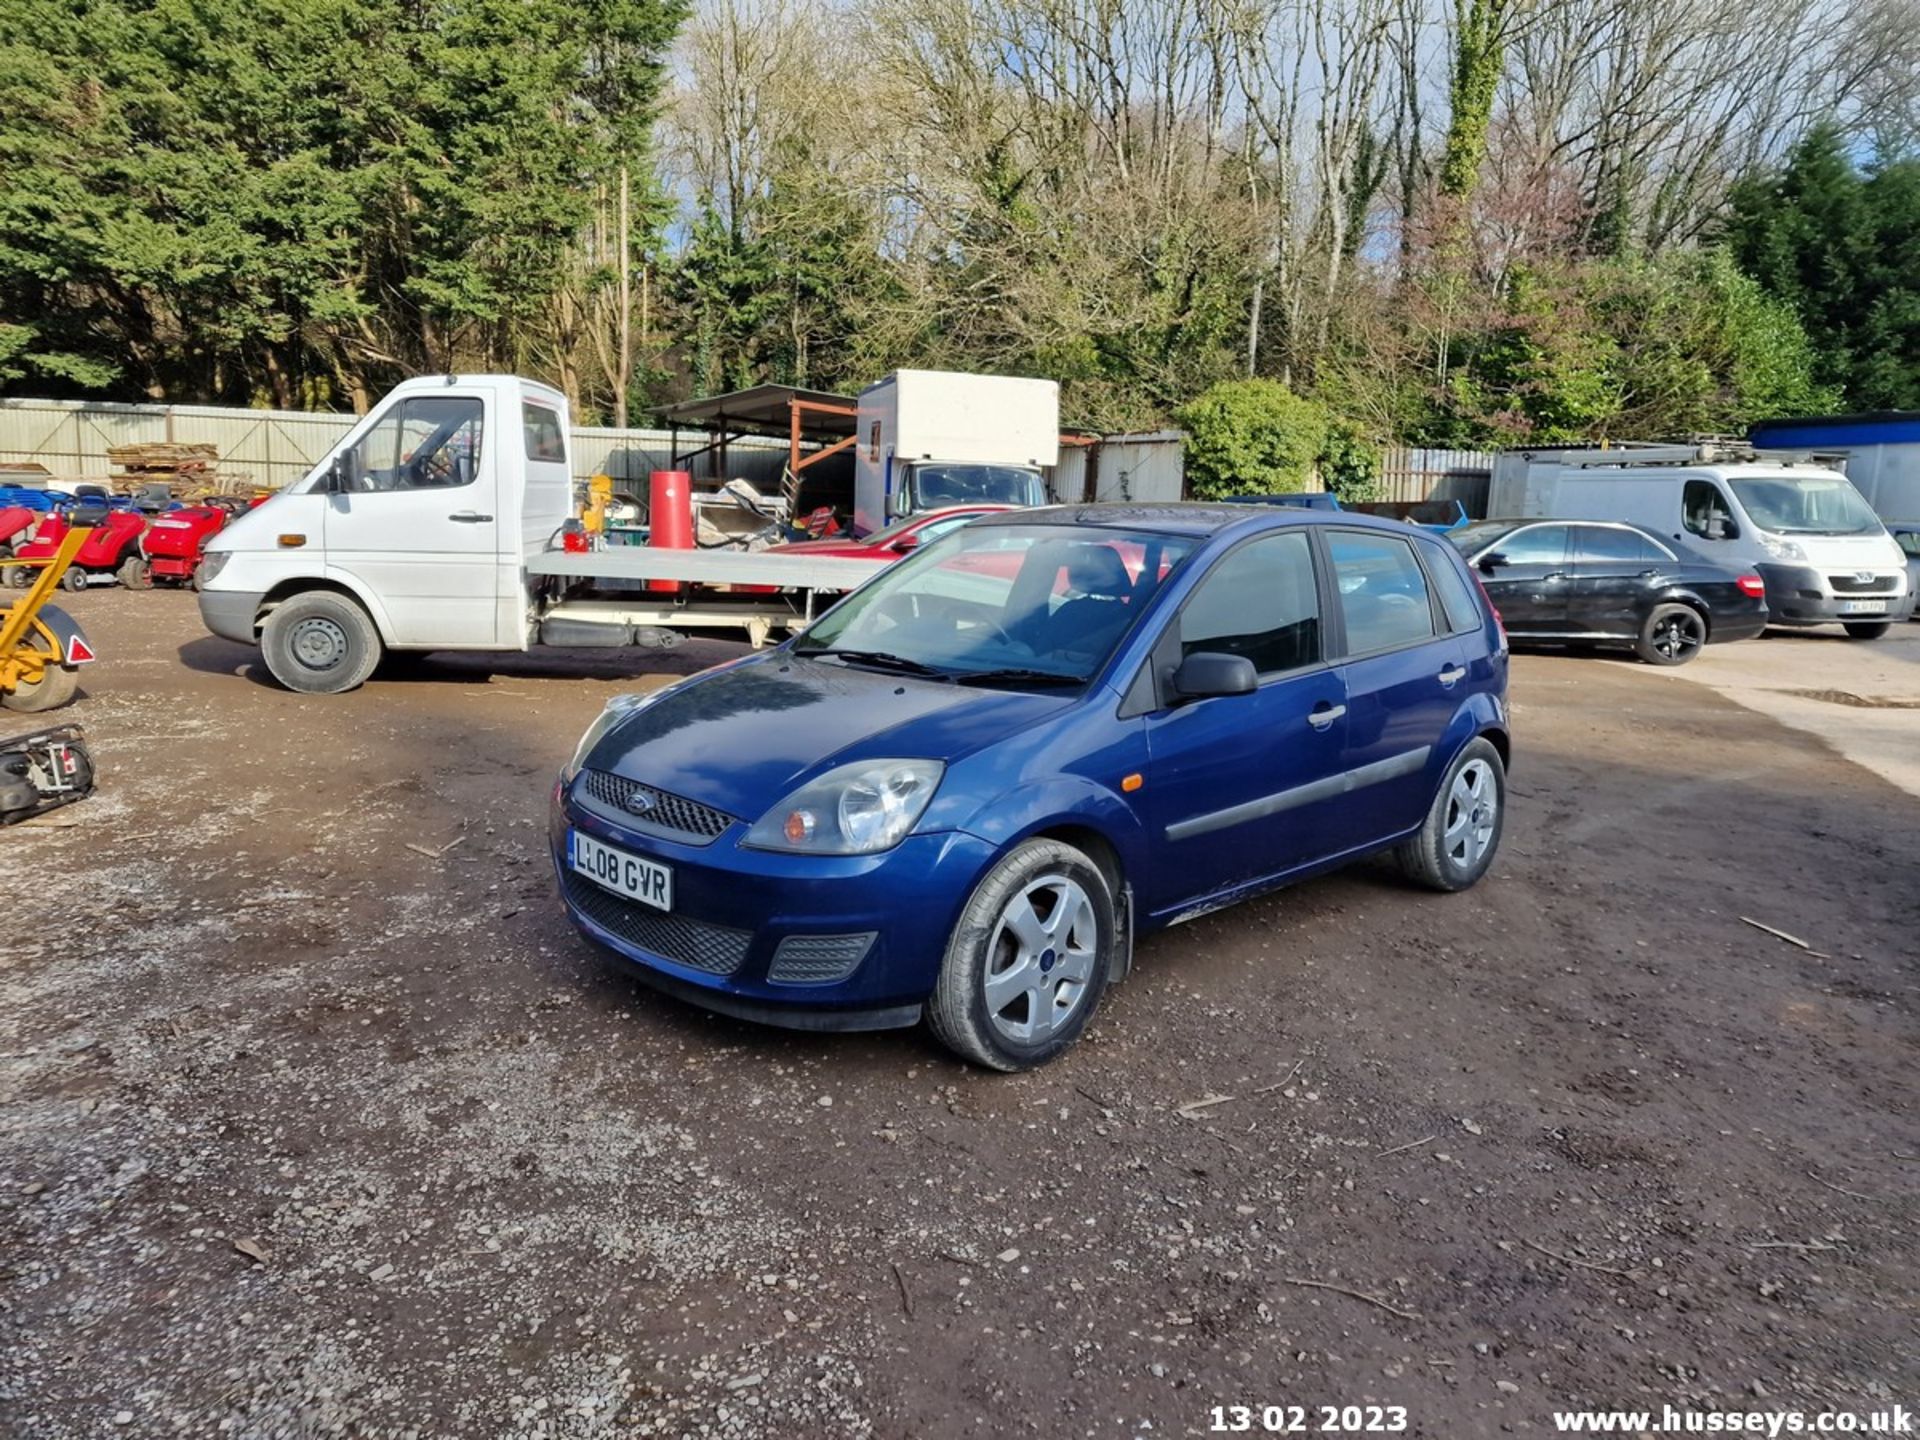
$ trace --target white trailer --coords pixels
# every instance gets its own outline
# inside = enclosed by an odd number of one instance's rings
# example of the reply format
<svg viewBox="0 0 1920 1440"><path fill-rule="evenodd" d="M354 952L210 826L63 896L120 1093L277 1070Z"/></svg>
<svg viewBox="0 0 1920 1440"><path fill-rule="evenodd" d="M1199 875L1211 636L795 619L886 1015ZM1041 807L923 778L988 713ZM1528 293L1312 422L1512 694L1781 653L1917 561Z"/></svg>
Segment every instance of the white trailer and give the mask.
<svg viewBox="0 0 1920 1440"><path fill-rule="evenodd" d="M867 534L917 512L955 505L989 503L1021 506L1045 503L1041 469L1057 464L1059 453L1059 395L1056 381L922 370L899 370L863 390L857 400L854 529Z"/></svg>
<svg viewBox="0 0 1920 1440"><path fill-rule="evenodd" d="M403 382L305 476L215 535L198 578L202 620L215 635L260 646L269 671L291 690L335 694L359 686L390 651L523 651L542 644L671 647L688 631L734 632L755 642L804 628L824 605L873 576L880 566L854 559L620 547L571 554L557 547L573 508L566 399L548 386L508 375L451 375Z"/></svg>

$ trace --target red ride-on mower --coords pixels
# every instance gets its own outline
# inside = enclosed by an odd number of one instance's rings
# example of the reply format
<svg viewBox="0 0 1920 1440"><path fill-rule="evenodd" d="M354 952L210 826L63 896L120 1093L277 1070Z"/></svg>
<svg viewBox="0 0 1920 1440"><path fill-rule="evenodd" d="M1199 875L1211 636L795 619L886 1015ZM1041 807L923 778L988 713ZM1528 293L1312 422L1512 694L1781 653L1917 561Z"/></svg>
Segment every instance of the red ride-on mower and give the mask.
<svg viewBox="0 0 1920 1440"><path fill-rule="evenodd" d="M140 544L145 556L141 563L127 562L119 569L120 582L129 588L145 589L160 583L181 584L197 589L194 577L208 541L235 516L249 508L249 501L236 496L210 496L196 504L167 512L153 521Z"/></svg>
<svg viewBox="0 0 1920 1440"><path fill-rule="evenodd" d="M117 575L123 579L131 568L144 568L146 563L140 553L140 540L147 523L145 516L129 511L110 511L83 544L62 577L61 585L71 591L83 590L96 579L109 584ZM15 547L15 559L49 559L57 552L70 527L65 513L44 515L30 540ZM17 588L29 583L29 572L20 567L11 568L11 581Z"/></svg>
<svg viewBox="0 0 1920 1440"><path fill-rule="evenodd" d="M16 545L29 535L34 524L40 517L40 513L24 506L0 507L0 558L11 556Z"/></svg>

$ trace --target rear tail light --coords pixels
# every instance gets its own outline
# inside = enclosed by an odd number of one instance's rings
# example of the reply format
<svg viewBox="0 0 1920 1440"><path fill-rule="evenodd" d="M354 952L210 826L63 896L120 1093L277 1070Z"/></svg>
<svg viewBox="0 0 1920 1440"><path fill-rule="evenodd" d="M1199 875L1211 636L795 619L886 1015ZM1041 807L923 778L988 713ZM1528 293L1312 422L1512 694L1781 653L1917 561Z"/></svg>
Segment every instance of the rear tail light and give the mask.
<svg viewBox="0 0 1920 1440"><path fill-rule="evenodd" d="M1738 588L1746 595L1753 598L1765 598L1765 586L1762 577L1757 574L1742 574L1737 580Z"/></svg>
<svg viewBox="0 0 1920 1440"><path fill-rule="evenodd" d="M1502 647L1507 643L1507 637L1502 616L1491 600L1478 576L1473 575L1474 583L1488 611L1494 618Z"/></svg>

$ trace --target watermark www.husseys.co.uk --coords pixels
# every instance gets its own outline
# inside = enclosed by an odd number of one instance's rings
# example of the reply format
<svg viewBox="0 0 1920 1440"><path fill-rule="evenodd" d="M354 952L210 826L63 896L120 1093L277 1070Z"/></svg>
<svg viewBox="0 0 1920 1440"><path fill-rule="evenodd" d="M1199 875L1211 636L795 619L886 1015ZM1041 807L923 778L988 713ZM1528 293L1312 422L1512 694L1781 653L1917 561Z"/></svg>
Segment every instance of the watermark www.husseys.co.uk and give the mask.
<svg viewBox="0 0 1920 1440"><path fill-rule="evenodd" d="M1666 1405L1659 1411L1556 1411L1553 1420L1556 1432L1634 1435L1699 1434L1725 1434L1775 1437L1786 1435L1920 1435L1920 1419L1901 1405L1869 1412L1730 1411L1679 1410Z"/></svg>

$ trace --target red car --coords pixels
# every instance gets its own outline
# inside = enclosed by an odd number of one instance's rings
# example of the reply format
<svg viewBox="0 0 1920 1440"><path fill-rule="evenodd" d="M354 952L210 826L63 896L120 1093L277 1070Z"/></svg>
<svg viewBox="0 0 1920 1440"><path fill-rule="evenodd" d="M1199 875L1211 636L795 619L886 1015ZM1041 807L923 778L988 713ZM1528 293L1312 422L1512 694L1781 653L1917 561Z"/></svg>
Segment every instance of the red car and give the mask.
<svg viewBox="0 0 1920 1440"><path fill-rule="evenodd" d="M772 547L768 553L795 554L826 558L870 559L880 563L887 563L979 516L1015 508L1004 505L976 505L941 508L910 517L862 538L839 536L827 539L803 541Z"/></svg>

